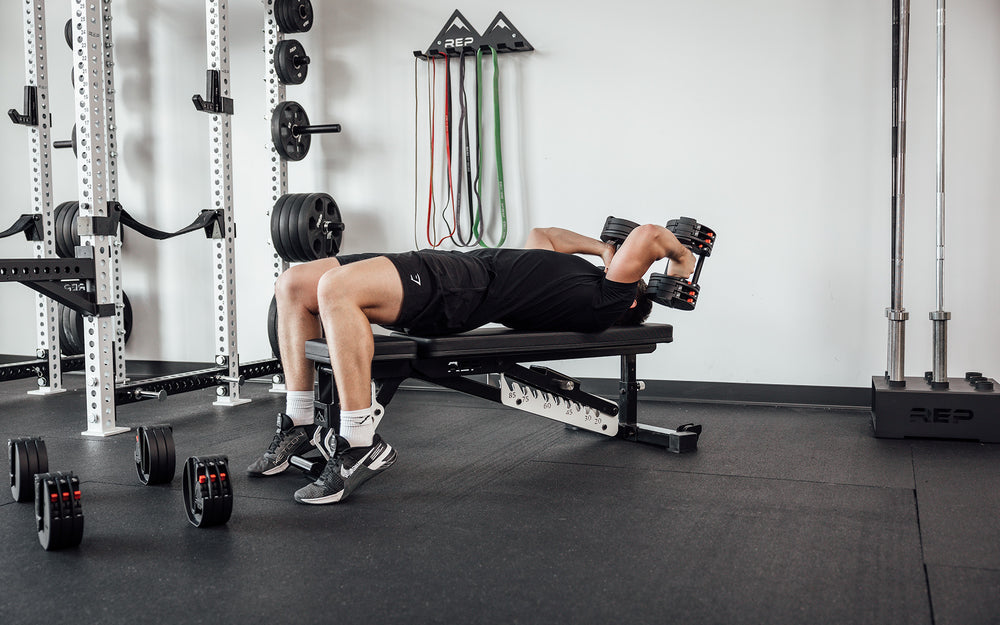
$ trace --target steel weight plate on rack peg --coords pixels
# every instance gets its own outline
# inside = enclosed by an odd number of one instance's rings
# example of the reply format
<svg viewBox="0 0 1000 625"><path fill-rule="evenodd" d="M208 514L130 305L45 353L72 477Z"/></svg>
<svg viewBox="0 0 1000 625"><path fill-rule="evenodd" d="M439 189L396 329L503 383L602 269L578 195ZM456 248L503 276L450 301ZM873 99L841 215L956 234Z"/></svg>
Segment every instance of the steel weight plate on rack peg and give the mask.
<svg viewBox="0 0 1000 625"><path fill-rule="evenodd" d="M61 202L55 207L53 217L54 239L57 255L61 258L75 258L75 247L80 244L80 237L78 233L77 221L79 214L79 203L75 201Z"/></svg>
<svg viewBox="0 0 1000 625"><path fill-rule="evenodd" d="M298 220L298 226L299 242L304 254L304 260L308 261L334 256L339 252L344 228L339 209L335 201L329 194L319 193L307 196L299 211Z"/></svg>
<svg viewBox="0 0 1000 625"><path fill-rule="evenodd" d="M298 132L298 128L309 127L309 119L303 107L295 101L286 101L278 104L272 114L271 127L272 140L276 150L283 159L295 161L302 160L308 153L311 143L311 135Z"/></svg>
<svg viewBox="0 0 1000 625"><path fill-rule="evenodd" d="M282 33L295 33L308 32L313 24L313 9L310 0L276 0L274 7L275 19Z"/></svg>
<svg viewBox="0 0 1000 625"><path fill-rule="evenodd" d="M84 517L82 509L80 483L78 478L71 472L40 473L34 477L35 513L39 542L45 550L54 550L78 546L82 540L84 528Z"/></svg>
<svg viewBox="0 0 1000 625"><path fill-rule="evenodd" d="M135 463L139 479L142 484L149 485L169 483L174 478L176 464L174 443L172 435L172 429L170 425L157 425L153 426L140 426L136 431Z"/></svg>
<svg viewBox="0 0 1000 625"><path fill-rule="evenodd" d="M222 454L217 456L189 457L185 463L183 475L183 493L188 520L193 526L201 528L225 524L230 519L233 503L233 495L228 466L228 458Z"/></svg>
<svg viewBox="0 0 1000 625"><path fill-rule="evenodd" d="M77 355L85 352L84 329L84 315L60 303L59 307L60 315L60 349L64 355ZM122 291L123 304L122 321L124 328L124 341L126 346L131 336L133 322L133 312L130 301L126 293Z"/></svg>
<svg viewBox="0 0 1000 625"><path fill-rule="evenodd" d="M17 502L27 502L32 500L34 489L33 475L48 472L48 461L46 445L41 438L33 437L29 438L8 439L8 452L10 472L10 483L13 499Z"/></svg>
<svg viewBox="0 0 1000 625"><path fill-rule="evenodd" d="M299 226L299 215L310 194L294 194L283 215L284 236L289 249L292 262L303 262L308 260L301 244L301 238L297 230Z"/></svg>
<svg viewBox="0 0 1000 625"><path fill-rule="evenodd" d="M307 77L310 60L306 54L303 45L296 39L287 39L277 43L273 58L274 68L280 83L287 85L298 85L303 83Z"/></svg>

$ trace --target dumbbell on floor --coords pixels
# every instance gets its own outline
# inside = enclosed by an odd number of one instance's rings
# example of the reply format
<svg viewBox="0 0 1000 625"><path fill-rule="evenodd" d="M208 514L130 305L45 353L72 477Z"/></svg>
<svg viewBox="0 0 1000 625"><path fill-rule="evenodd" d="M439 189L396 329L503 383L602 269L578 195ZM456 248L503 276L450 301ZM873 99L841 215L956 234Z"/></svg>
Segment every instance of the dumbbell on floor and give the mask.
<svg viewBox="0 0 1000 625"><path fill-rule="evenodd" d="M682 244L698 257L696 268L690 280L661 273L652 273L648 285L647 295L652 301L665 306L681 310L693 310L696 306L700 290L699 280L705 259L711 255L716 237L715 231L688 217L681 217L680 219L670 220L665 227L672 232Z"/></svg>

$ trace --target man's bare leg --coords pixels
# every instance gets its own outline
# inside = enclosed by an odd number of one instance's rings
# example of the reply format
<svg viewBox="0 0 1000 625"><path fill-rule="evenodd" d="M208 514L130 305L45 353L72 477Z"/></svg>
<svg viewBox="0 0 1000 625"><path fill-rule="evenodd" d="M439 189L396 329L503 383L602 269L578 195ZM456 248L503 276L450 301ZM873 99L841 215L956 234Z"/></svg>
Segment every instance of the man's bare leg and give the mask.
<svg viewBox="0 0 1000 625"><path fill-rule="evenodd" d="M403 293L402 284L395 266L386 257L376 257L328 271L319 281L317 292L320 313L326 333L333 374L336 381L341 410L341 423L340 434L353 446L370 446L374 432L374 424L371 413L371 363L374 353L374 340L371 323L392 324L398 319L402 303Z"/></svg>
<svg viewBox="0 0 1000 625"><path fill-rule="evenodd" d="M296 491L294 500L307 504L329 504L341 501L364 482L391 466L396 460L396 450L374 433L371 390L371 363L374 352L374 339L370 323L393 324L398 320L403 296L402 284L395 266L386 257L377 257L328 271L320 280L317 291L320 313L326 333L331 362L341 406L339 435L350 445L342 449L337 442L337 455L328 462L323 472L315 482ZM329 438L324 438L323 447L331 449Z"/></svg>

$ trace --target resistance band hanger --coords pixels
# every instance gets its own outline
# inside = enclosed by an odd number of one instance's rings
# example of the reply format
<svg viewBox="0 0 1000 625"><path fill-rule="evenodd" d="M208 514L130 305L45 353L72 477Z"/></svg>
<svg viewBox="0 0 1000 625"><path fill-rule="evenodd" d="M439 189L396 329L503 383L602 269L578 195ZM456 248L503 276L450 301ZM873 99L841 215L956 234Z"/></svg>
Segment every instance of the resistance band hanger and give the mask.
<svg viewBox="0 0 1000 625"><path fill-rule="evenodd" d="M500 111L498 51L491 46L490 48L493 58L493 95L495 148L497 163L497 170L498 190L502 227L501 238L495 247L501 247L505 241L508 231L502 162L501 133ZM481 247L490 247L483 242L485 224L481 220L482 215L480 210L474 225L474 231ZM482 80L477 80L477 98L478 104L477 108L481 109L481 96ZM477 74L481 74L482 48L477 51ZM479 179L477 191L481 196L481 181ZM481 169L481 152L479 164Z"/></svg>

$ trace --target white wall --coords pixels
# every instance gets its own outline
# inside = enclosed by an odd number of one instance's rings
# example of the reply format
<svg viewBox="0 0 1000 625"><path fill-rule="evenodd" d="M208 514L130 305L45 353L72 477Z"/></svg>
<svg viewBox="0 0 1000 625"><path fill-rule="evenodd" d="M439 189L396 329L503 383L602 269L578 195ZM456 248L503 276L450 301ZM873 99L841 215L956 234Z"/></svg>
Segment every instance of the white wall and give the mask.
<svg viewBox="0 0 1000 625"><path fill-rule="evenodd" d="M511 226L510 243L516 245L533 225L559 225L596 235L608 214L659 224L679 214L695 217L719 231L719 245L704 269L702 299L693 313L655 308L651 321L674 323L676 342L642 358L640 374L648 378L866 387L871 375L884 372L890 261L890 0L745 0L545 3L515 0L499 4L470 0L457 7L481 30L502 9L537 50L501 58L506 186ZM288 87L288 98L302 102L314 123L342 122L345 132L316 140L307 160L289 164L291 191L328 191L338 200L347 224L344 252L411 249L414 241L414 49L425 49L456 6L453 2L398 0L315 2L316 28L298 36L313 60L306 85ZM204 4L199 0L118 0L114 3L121 201L134 216L167 230L188 223L209 199L207 116L194 110L189 97L205 90ZM992 0L969 0L949 7L947 310L952 312L949 365L952 376L973 368L1000 376L997 277L998 188L1000 84L1000 6ZM268 355L264 323L272 278L267 217L269 191L261 3L230 2L232 64L240 343L244 360ZM137 312L129 358L207 360L212 357L210 245L197 235L155 245L134 235L127 238L123 282ZM935 8L919 3L912 15L904 302L912 317L907 326L906 373L917 376L932 366L929 313L934 308ZM2 122L0 165L4 228L29 207L26 131ZM0 27L0 104L20 108L24 78L19 2L5 2ZM50 89L57 138L69 136L69 52L61 36L69 2L50 5ZM4 285L0 353L33 353L33 294L22 286ZM53 157L57 202L75 196L75 162L65 150ZM421 169L418 204L426 206L426 63L419 62ZM617 376L617 362L608 359L560 367L580 376ZM0 258L30 256L23 238L0 240Z"/></svg>

